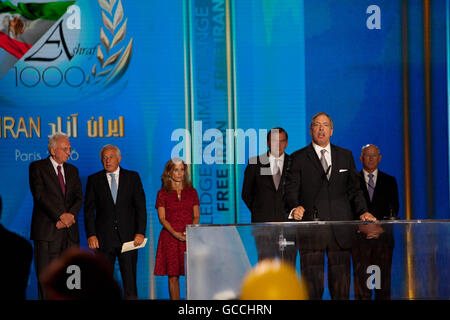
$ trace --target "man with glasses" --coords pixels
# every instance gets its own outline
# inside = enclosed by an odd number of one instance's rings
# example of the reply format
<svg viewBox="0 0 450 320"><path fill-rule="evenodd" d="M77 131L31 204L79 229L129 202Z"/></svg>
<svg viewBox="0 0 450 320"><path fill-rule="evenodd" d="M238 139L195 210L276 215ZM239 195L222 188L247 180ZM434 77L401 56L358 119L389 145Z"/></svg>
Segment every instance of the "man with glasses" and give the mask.
<svg viewBox="0 0 450 320"><path fill-rule="evenodd" d="M57 133L50 137L48 144L48 150L50 154L48 158L32 162L29 167L29 182L34 204L31 225L31 238L34 242L34 256L36 273L38 278L50 263L61 255L67 248L79 244L79 233L77 219L79 211L82 205L82 186L77 167L66 162L71 154L71 147L68 136L63 133ZM38 287L39 299L47 299L46 295L39 282Z"/></svg>
<svg viewBox="0 0 450 320"><path fill-rule="evenodd" d="M312 143L304 148L293 153L291 169L288 173L286 184L286 198L287 204L290 209L290 218L299 221L317 220L330 221L343 221L356 219L367 220L376 220L374 216L368 212L367 205L360 187L359 178L351 151L330 144L330 139L333 133L333 121L325 112L320 112L311 119L310 130ZM328 275L330 294L333 299L348 299L350 280L350 262L351 232L345 228L337 226L319 228L311 232L304 232L297 236L297 244L299 248L302 273L305 277L311 299L322 299L324 285L324 254L327 253L329 274Z"/></svg>

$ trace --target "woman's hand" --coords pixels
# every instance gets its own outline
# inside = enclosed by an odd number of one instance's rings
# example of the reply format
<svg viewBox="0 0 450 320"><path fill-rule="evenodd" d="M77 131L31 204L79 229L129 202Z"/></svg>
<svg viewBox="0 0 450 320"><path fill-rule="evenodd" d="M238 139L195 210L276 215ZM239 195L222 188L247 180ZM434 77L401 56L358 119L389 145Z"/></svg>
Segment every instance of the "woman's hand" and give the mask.
<svg viewBox="0 0 450 320"><path fill-rule="evenodd" d="M186 236L184 232L178 232L174 231L172 235L178 240L181 241L186 241Z"/></svg>

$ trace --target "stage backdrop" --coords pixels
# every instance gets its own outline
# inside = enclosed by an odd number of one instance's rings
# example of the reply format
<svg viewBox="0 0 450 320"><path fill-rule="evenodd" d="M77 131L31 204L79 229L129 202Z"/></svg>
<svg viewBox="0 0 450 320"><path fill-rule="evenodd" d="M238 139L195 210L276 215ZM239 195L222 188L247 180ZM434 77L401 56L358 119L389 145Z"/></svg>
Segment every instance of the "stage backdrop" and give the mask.
<svg viewBox="0 0 450 320"><path fill-rule="evenodd" d="M318 111L326 111L334 120L333 143L352 150L358 169L361 146L370 143L378 144L383 156L380 168L398 179L401 203L400 218L449 218L449 157L447 67L448 1L433 1L429 9L426 1L376 0L255 0L251 1L205 0L130 1L124 0L32 1L56 8L50 12L23 10L24 6L14 1L0 1L0 194L3 200L2 225L29 239L32 203L28 182L29 162L47 157L47 137L58 130L70 135L73 151L69 161L79 168L84 189L88 175L103 169L98 154L104 144L115 144L122 150L122 167L138 171L143 182L147 200L149 243L139 251L138 270L138 298L168 299L167 278L153 276L155 250L161 228L154 205L164 165L173 155L190 162L190 172L201 201L201 223L213 224L250 223L250 213L240 198L244 170L249 157L266 151L266 133L271 127L282 126L289 134L288 154L310 143L309 120ZM33 265L26 297L37 298L36 279ZM82 210L79 216L82 246L87 247ZM17 19L25 20L23 28L17 25Z"/></svg>

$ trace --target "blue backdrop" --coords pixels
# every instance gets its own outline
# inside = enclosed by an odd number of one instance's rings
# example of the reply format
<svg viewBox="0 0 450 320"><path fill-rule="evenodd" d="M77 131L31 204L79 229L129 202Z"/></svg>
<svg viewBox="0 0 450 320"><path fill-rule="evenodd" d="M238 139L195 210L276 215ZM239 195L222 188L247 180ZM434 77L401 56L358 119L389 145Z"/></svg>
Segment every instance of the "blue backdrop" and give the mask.
<svg viewBox="0 0 450 320"><path fill-rule="evenodd" d="M192 178L201 198L201 223L249 223L251 215L240 198L245 162L256 153L253 148L233 148L235 140L226 140L225 130L260 132L276 126L285 128L289 135L288 154L310 143L309 122L314 113L325 110L334 120L332 143L350 149L360 169L359 155L362 144L373 143L380 147L383 155L381 169L397 178L401 200L400 217L406 218L405 208L406 190L410 187L411 219L449 218L449 195L448 60L448 1L433 1L431 7L431 127L426 125L424 18L422 1L380 0L275 0L235 1L231 0L107 1L78 0L79 16L67 12L18 63L10 65L0 79L0 194L4 200L1 224L29 239L32 200L28 185L28 167L31 161L47 157L47 138L55 129L70 133L73 152L70 161L79 168L84 189L88 175L102 169L99 154L100 147L109 143L117 145L122 151L122 166L140 172L147 198L149 244L138 253L138 290L140 298L168 299L167 278L153 276L154 258L158 236L161 229L154 206L164 164L169 160L176 145L184 146L180 156L193 163L191 170ZM205 154L209 144L222 141L226 145L216 156L230 157L235 162L207 164ZM378 5L380 29L370 29L367 24L374 12L365 12L370 5ZM36 279L33 265L26 297L37 298ZM411 128L405 133L404 97L408 97L407 114ZM83 215L80 211L82 246L86 246ZM208 129L217 129L215 139L202 136ZM185 139L172 134L178 129L188 129ZM0 57L3 68L10 61L0 48ZM80 28L74 28L67 21L79 18ZM411 165L411 177L405 177L405 162ZM402 38L406 8L407 38ZM30 56L48 57L47 61L29 60ZM410 142L410 154L405 153L405 138ZM257 142L265 145L265 135ZM406 47L409 59L403 60ZM408 71L406 81L403 76L406 67ZM427 141L427 131L431 139L431 146Z"/></svg>

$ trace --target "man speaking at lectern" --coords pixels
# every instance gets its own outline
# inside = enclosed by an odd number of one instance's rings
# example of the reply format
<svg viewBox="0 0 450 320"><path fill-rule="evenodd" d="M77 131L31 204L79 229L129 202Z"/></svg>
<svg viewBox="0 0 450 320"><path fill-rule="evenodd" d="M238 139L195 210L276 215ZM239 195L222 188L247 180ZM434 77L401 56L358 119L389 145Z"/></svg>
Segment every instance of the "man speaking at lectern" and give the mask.
<svg viewBox="0 0 450 320"><path fill-rule="evenodd" d="M292 165L287 177L286 186L286 200L290 213L289 218L299 221L311 220L336 221L354 220L356 218L363 220L376 220L374 216L368 212L351 151L330 144L330 138L333 133L333 121L325 112L319 112L311 119L310 130L312 140L311 144L292 154ZM302 273L306 278L311 299L321 299L323 291L323 277L324 255L326 250L328 255L329 284L331 297L337 299L347 299L350 280L350 254L351 240L348 236L349 231L345 228L332 227L317 229L325 234L311 234L311 232L298 236L297 243L299 247Z"/></svg>
<svg viewBox="0 0 450 320"><path fill-rule="evenodd" d="M287 177L286 190L286 196L288 207L292 209L290 217L296 220L312 220L316 214L320 220L333 221L354 220L355 216L362 220L376 220L374 216L368 212L363 193L360 187L359 177L356 171L353 156L349 150L330 144L330 138L333 133L333 121L325 112L320 112L313 117L310 126L310 133L312 137L312 143L304 148L292 153L292 167Z"/></svg>

